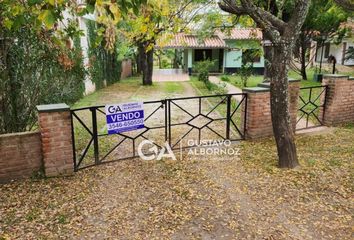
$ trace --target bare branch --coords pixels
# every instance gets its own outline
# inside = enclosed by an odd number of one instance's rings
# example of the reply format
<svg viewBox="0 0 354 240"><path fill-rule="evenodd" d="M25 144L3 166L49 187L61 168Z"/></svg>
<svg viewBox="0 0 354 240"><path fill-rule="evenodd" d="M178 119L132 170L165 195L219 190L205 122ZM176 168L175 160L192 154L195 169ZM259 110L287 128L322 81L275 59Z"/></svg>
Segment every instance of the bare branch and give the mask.
<svg viewBox="0 0 354 240"><path fill-rule="evenodd" d="M223 11L238 15L245 15L249 14L246 9L245 9L241 6L237 5L237 3L235 1L231 0L223 0L218 3L219 6Z"/></svg>
<svg viewBox="0 0 354 240"><path fill-rule="evenodd" d="M257 26L263 30L272 41L276 41L279 35L279 32L283 32L287 24L269 12L261 8L256 6L252 0L241 0L239 4L234 0L222 0L219 4L220 8L225 11L231 13L238 15L248 15L256 22Z"/></svg>
<svg viewBox="0 0 354 240"><path fill-rule="evenodd" d="M247 0L241 0L241 3L244 8L250 13L254 13L258 16L256 16L260 21L268 23L268 24L273 26L279 30L281 31L285 28L286 24L285 22L280 19L269 12L261 8L256 6L253 1Z"/></svg>

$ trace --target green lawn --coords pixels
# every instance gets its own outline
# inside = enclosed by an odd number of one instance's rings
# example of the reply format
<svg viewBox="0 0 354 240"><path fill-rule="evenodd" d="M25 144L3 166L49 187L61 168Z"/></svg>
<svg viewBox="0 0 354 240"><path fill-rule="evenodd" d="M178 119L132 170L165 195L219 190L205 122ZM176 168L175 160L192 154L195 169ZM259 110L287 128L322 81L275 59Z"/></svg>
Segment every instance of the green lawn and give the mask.
<svg viewBox="0 0 354 240"><path fill-rule="evenodd" d="M144 101L149 100L154 100L163 99L167 97L172 97L178 94L182 94L185 90L182 84L177 82L161 82L155 83L151 86L143 86L142 81L140 77L132 77L120 81L105 88L99 90L89 95L85 96L73 105L70 107L76 108L99 105L104 105L108 103L116 103L129 101L142 100Z"/></svg>
<svg viewBox="0 0 354 240"><path fill-rule="evenodd" d="M301 83L301 87L321 86L321 83L313 81L314 74L316 70L315 68L308 68L307 70L307 74L308 80L302 80ZM240 76L238 75L223 75L225 76L221 76L221 78L226 77L230 80L228 82L242 89L243 88ZM264 80L262 75L253 75L248 79L247 86L248 87L255 87ZM292 70L290 70L288 76L293 79L302 79L301 75ZM351 72L341 72L338 74L347 74L352 76L354 75L354 71L349 71ZM328 73L325 71L323 71L323 73Z"/></svg>

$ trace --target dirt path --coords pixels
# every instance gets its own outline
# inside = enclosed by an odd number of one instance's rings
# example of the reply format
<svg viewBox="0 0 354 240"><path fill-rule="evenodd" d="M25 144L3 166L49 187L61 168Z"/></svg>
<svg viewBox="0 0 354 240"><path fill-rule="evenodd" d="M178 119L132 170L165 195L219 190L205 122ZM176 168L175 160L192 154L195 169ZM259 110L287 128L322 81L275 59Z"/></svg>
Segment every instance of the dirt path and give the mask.
<svg viewBox="0 0 354 240"><path fill-rule="evenodd" d="M337 135L305 137L299 140L298 149L302 161L308 160L310 165L302 162L303 168L290 171L281 171L275 167L275 144L270 139L259 142L245 142L230 146L234 149L240 148L241 159L234 154L219 154L213 155L193 154L187 150L182 152L182 158L177 160L145 161L134 159L103 165L80 171L71 177L21 181L0 186L0 239L242 239L277 240L299 239L351 239L352 212L353 206L350 189L350 159L353 155L353 131L344 130ZM182 83L179 92L169 93L172 97L197 95L189 82ZM140 99L140 95L149 91L155 97L164 95L160 86L146 89L141 88L131 96ZM199 110L188 101L182 106L190 112ZM189 117L176 110L176 121ZM211 106L204 104L205 110Z"/></svg>
<svg viewBox="0 0 354 240"><path fill-rule="evenodd" d="M187 72L186 74L182 69L155 69L153 72L153 81L156 82L180 82L189 81L190 79L190 78Z"/></svg>

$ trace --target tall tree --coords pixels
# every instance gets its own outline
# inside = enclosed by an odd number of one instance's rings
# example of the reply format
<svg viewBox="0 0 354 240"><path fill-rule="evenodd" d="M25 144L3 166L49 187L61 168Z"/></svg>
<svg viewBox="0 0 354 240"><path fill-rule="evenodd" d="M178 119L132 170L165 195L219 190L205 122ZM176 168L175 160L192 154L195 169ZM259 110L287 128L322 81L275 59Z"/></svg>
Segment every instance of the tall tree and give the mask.
<svg viewBox="0 0 354 240"><path fill-rule="evenodd" d="M227 12L238 15L246 15L250 16L265 35L272 43L269 56L269 67L271 103L271 113L274 136L276 141L279 161L279 166L283 168L292 168L298 166L298 161L292 126L290 119L288 95L288 66L291 59L293 50L309 9L310 0L281 1L282 5L278 6L279 11L276 15L257 4L256 0L222 0L219 4L220 8ZM291 7L292 11L288 11Z"/></svg>
<svg viewBox="0 0 354 240"><path fill-rule="evenodd" d="M295 54L300 64L300 69L295 64L291 67L297 71L301 74L303 79L307 81L306 69L308 65L312 60L307 58L307 53L311 46L311 41L314 40L322 47L326 41L332 41L334 40L339 43L346 32L346 28L341 28L341 24L347 20L350 15L340 7L335 4L332 0L312 0L308 14L302 27L300 35L298 39L297 44L295 48Z"/></svg>
<svg viewBox="0 0 354 240"><path fill-rule="evenodd" d="M200 0L150 0L140 5L138 11L129 11L125 19L127 26L123 32L132 43L137 46L141 69L143 77L143 85L152 85L153 61L154 48L162 33L174 33L179 32L188 25L195 15L196 9L196 4L208 1Z"/></svg>

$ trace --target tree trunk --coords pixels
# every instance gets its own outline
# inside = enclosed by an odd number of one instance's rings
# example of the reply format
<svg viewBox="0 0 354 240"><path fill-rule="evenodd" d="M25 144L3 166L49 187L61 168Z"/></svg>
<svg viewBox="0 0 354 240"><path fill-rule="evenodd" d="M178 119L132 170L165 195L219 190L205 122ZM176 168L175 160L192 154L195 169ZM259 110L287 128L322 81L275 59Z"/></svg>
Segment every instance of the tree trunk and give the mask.
<svg viewBox="0 0 354 240"><path fill-rule="evenodd" d="M146 53L147 57L147 74L144 79L144 85L152 85L153 68L153 54L154 50L152 49L150 50Z"/></svg>
<svg viewBox="0 0 354 240"><path fill-rule="evenodd" d="M152 85L153 64L153 56L154 50L152 49L148 51L147 52L146 48L149 44L145 42L141 43L139 43L138 46L140 58L140 65L142 73L142 79L143 85Z"/></svg>
<svg viewBox="0 0 354 240"><path fill-rule="evenodd" d="M144 49L144 45L141 43L139 43L138 46L138 52L136 61L137 65L137 73L139 76L142 72L142 67L144 55L145 54Z"/></svg>
<svg viewBox="0 0 354 240"><path fill-rule="evenodd" d="M284 44L284 46L277 46L272 48L272 54L270 65L268 69L271 80L270 90L271 96L271 113L274 136L276 141L279 160L279 167L284 168L293 168L299 165L297 157L295 141L294 140L294 134L290 120L289 104L288 97L288 80L287 76L288 72L287 68L290 58L292 49Z"/></svg>
<svg viewBox="0 0 354 240"><path fill-rule="evenodd" d="M178 51L179 50L175 49L174 54L173 67L174 69L178 69L179 68L179 64L178 57L179 59Z"/></svg>
<svg viewBox="0 0 354 240"><path fill-rule="evenodd" d="M162 69L162 65L161 54L157 54L158 61L159 69Z"/></svg>
<svg viewBox="0 0 354 240"><path fill-rule="evenodd" d="M270 77L269 73L270 61L271 56L272 46L265 46L263 47L264 53L264 71L263 76L264 74L263 82L270 82ZM263 41L265 41L266 40L265 35L266 35L264 31L263 32Z"/></svg>
<svg viewBox="0 0 354 240"><path fill-rule="evenodd" d="M306 48L304 49L303 45L301 48L301 54L300 52L301 56L300 55L301 59L301 75L303 80L309 80L307 79L306 66Z"/></svg>
<svg viewBox="0 0 354 240"><path fill-rule="evenodd" d="M301 72L302 78L303 80L307 80L306 65L306 59L307 43L303 34L300 34L299 41L301 41L300 46L300 54Z"/></svg>

